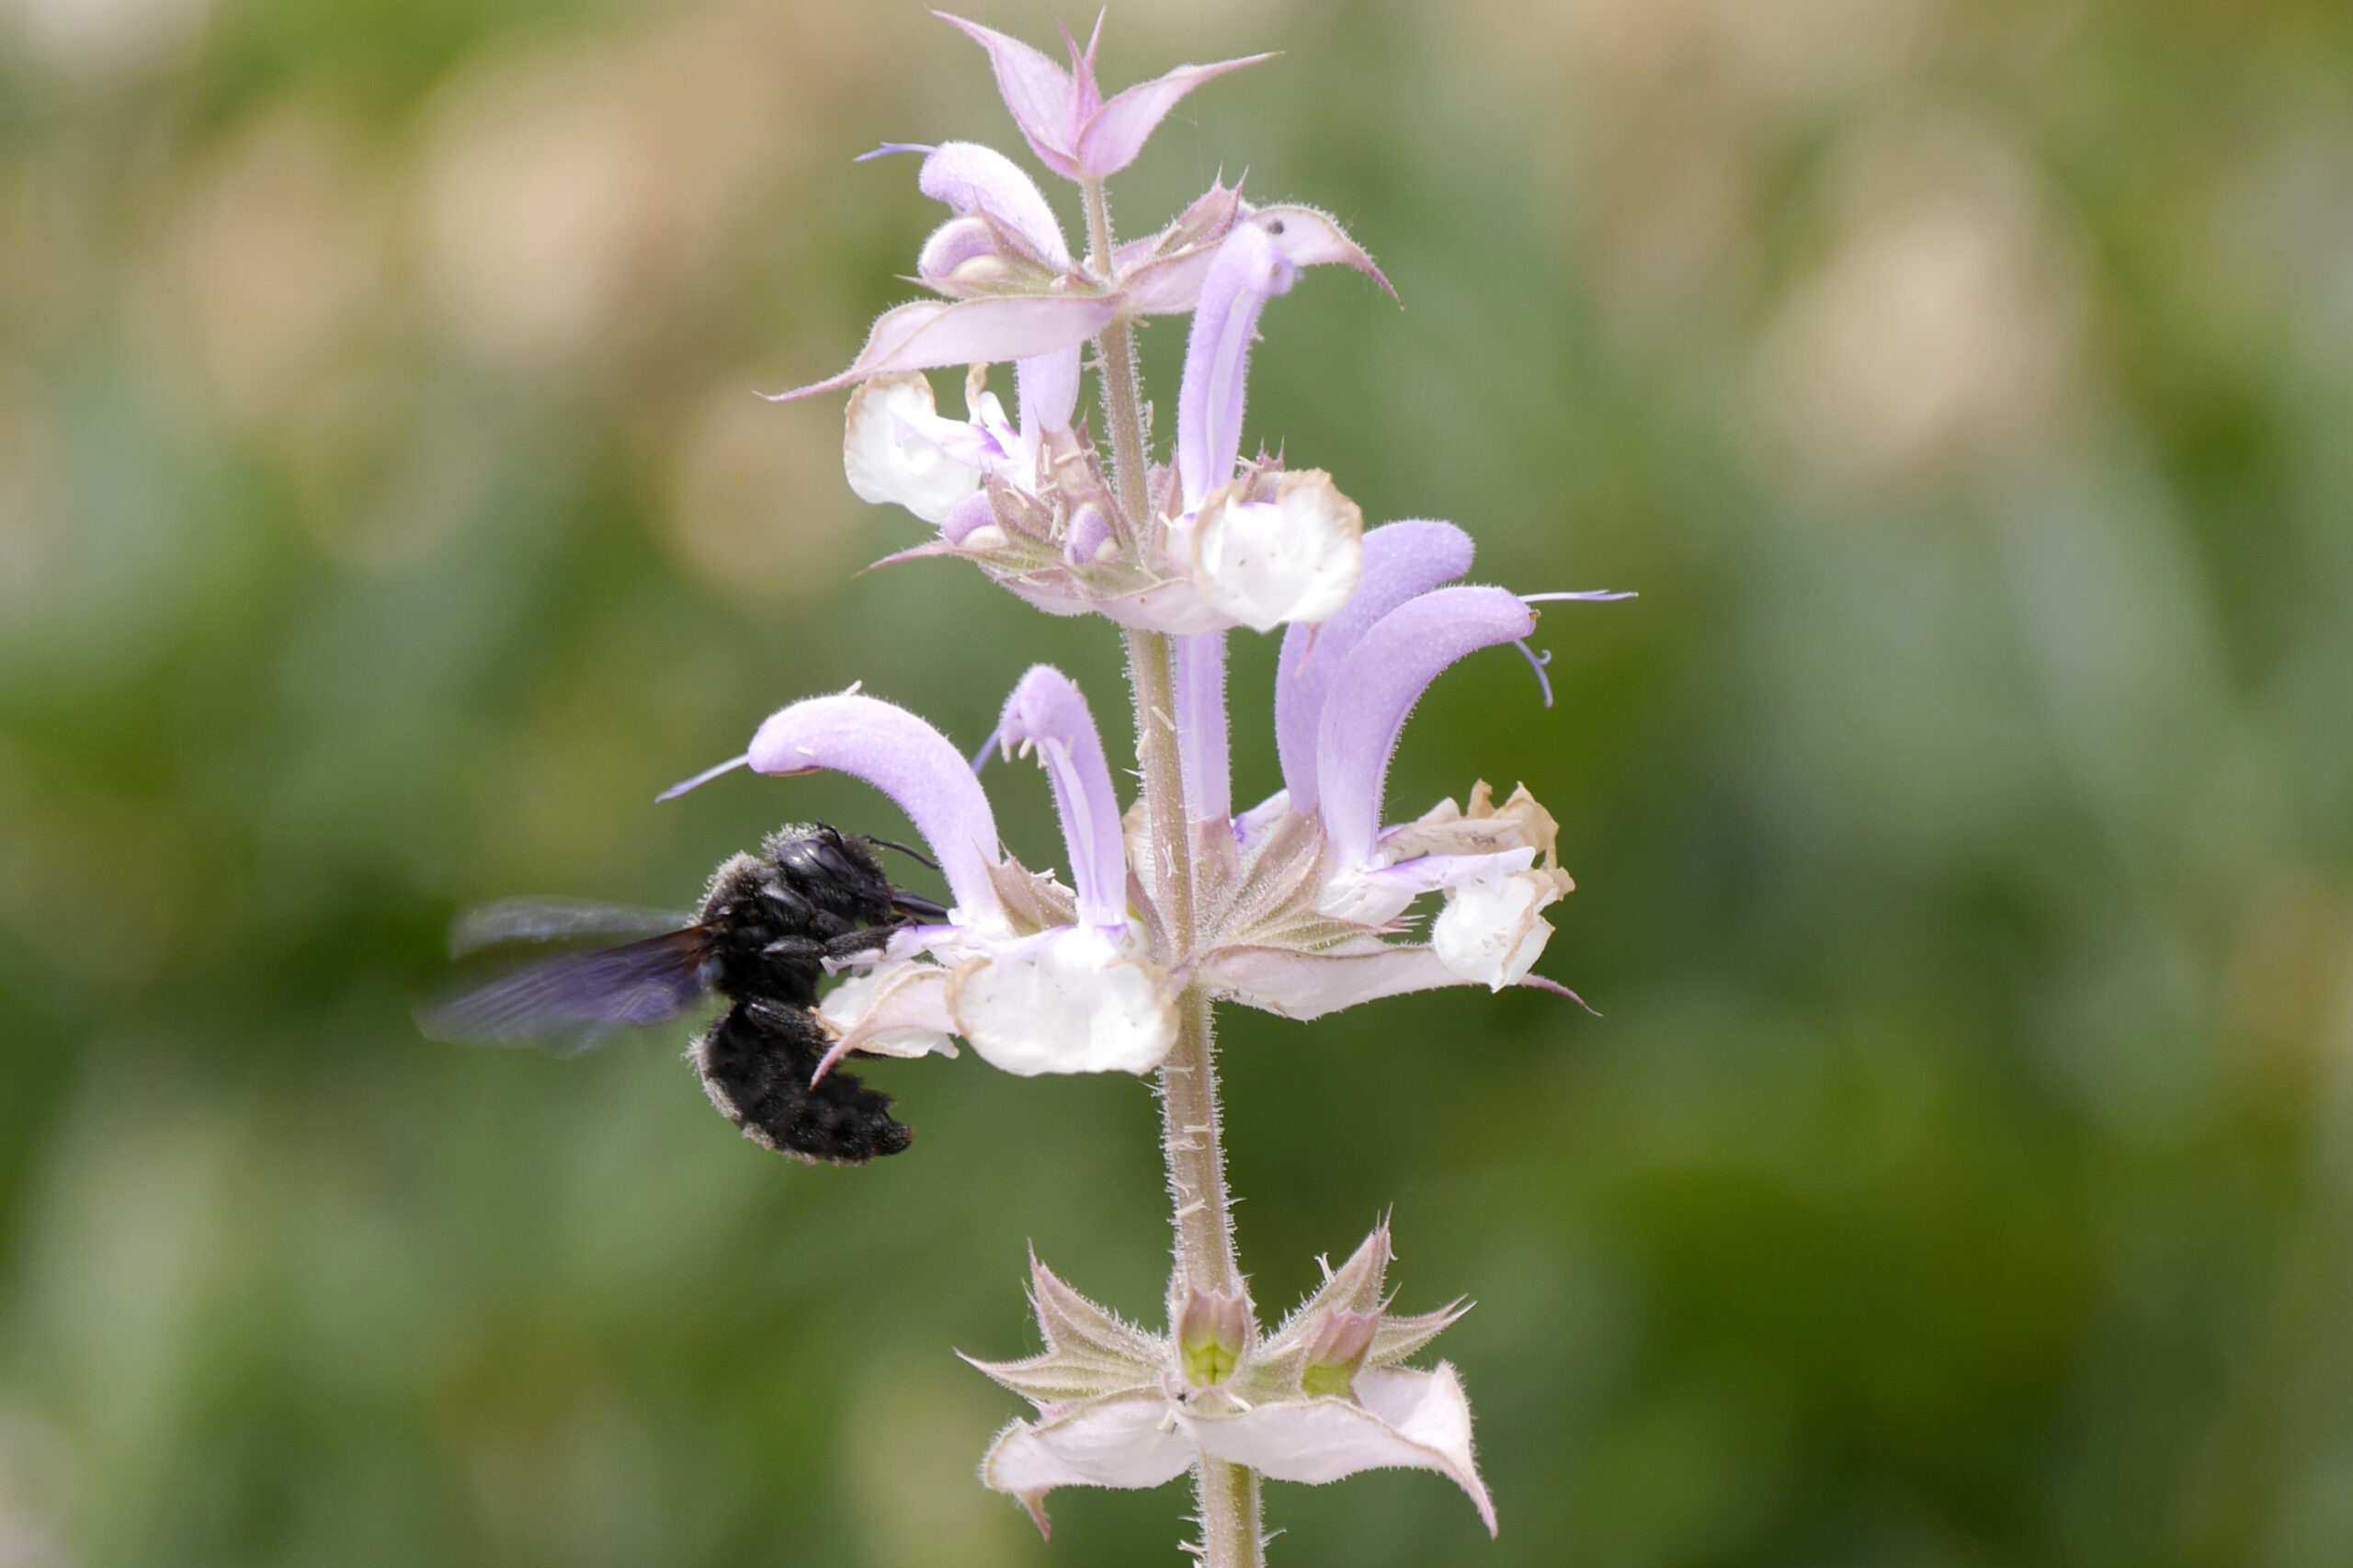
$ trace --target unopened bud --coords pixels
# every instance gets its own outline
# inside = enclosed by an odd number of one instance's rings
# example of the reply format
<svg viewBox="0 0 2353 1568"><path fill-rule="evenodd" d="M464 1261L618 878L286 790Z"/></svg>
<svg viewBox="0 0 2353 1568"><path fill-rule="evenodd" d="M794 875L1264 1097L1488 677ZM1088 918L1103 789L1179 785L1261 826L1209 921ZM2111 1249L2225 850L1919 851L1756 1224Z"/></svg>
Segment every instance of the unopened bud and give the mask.
<svg viewBox="0 0 2353 1568"><path fill-rule="evenodd" d="M1352 1394L1354 1378L1371 1347L1381 1319L1381 1313L1365 1314L1336 1307L1320 1314L1305 1343L1306 1357L1302 1377L1302 1391L1312 1396L1348 1397Z"/></svg>
<svg viewBox="0 0 2353 1568"><path fill-rule="evenodd" d="M1177 1315L1177 1339L1186 1380L1196 1388L1214 1388L1229 1381L1256 1335L1247 1300L1218 1292L1186 1290Z"/></svg>

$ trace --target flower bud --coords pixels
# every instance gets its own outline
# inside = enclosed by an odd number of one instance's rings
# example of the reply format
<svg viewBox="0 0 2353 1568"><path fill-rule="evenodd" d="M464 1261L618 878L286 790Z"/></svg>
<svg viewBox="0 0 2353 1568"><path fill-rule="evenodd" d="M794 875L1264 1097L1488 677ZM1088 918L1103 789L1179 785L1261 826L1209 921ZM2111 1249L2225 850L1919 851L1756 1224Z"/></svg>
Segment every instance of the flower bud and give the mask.
<svg viewBox="0 0 2353 1568"><path fill-rule="evenodd" d="M1256 1334L1247 1300L1214 1291L1196 1291L1185 1287L1176 1315L1178 1345L1184 1376L1192 1387L1202 1389L1222 1386L1233 1375L1245 1352L1255 1341Z"/></svg>
<svg viewBox="0 0 2353 1568"><path fill-rule="evenodd" d="M1302 1378L1302 1391L1312 1396L1352 1397L1355 1376L1371 1348L1381 1320L1381 1312L1366 1314L1335 1307L1319 1315L1307 1335Z"/></svg>

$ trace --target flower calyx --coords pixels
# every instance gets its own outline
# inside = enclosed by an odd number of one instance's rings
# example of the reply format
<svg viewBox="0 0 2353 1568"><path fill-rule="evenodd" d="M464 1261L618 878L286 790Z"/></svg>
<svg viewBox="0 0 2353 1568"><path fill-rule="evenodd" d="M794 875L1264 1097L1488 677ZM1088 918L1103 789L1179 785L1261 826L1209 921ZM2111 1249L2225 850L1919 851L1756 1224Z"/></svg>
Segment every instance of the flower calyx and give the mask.
<svg viewBox="0 0 2353 1568"><path fill-rule="evenodd" d="M1180 1476L1203 1456L1248 1466L1273 1479L1322 1484L1370 1468L1414 1468L1438 1471L1462 1487L1493 1533L1496 1521L1472 1452L1470 1410L1455 1370L1444 1362L1427 1372L1401 1366L1462 1314L1463 1302L1414 1317L1391 1313L1381 1290L1392 1253L1384 1222L1272 1336L1258 1336L1247 1296L1174 1284L1167 1336L1148 1335L1080 1296L1033 1261L1033 1300L1047 1350L1022 1361L971 1364L1036 1405L1038 1420L1015 1422L996 1437L982 1465L984 1483L1019 1498L1045 1530L1044 1496L1058 1485L1150 1488Z"/></svg>

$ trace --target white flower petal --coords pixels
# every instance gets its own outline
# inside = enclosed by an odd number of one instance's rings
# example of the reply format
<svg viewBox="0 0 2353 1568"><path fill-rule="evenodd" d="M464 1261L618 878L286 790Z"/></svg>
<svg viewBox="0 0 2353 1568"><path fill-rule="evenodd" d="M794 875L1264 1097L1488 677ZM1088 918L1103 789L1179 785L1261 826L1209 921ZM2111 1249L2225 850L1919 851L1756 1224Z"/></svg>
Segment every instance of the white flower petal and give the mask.
<svg viewBox="0 0 2353 1568"><path fill-rule="evenodd" d="M1305 953L1272 947L1229 947L1213 951L1201 964L1200 975L1220 992L1251 1006L1293 1019L1307 1020L1373 1000L1424 990L1472 983L1451 971L1426 946L1393 945L1368 952L1343 955Z"/></svg>
<svg viewBox="0 0 2353 1568"><path fill-rule="evenodd" d="M854 392L847 411L844 468L851 489L861 498L874 504L896 504L938 527L957 503L978 488L982 479L976 470L950 455L949 448L970 444L971 426L938 415L929 382L918 372L868 381Z"/></svg>
<svg viewBox="0 0 2353 1568"><path fill-rule="evenodd" d="M934 964L911 960L881 965L868 972L847 976L822 1001L816 1015L836 1036L835 1050L905 1058L935 1053L955 1056L957 1051L950 1037L955 1026L946 1002L949 971Z"/></svg>
<svg viewBox="0 0 2353 1568"><path fill-rule="evenodd" d="M1361 510L1334 486L1327 473L1312 470L1282 475L1275 503L1251 502L1210 495L1189 539L1197 583L1216 608L1261 632L1285 621L1318 622L1340 609L1357 587L1362 570Z"/></svg>
<svg viewBox="0 0 2353 1568"><path fill-rule="evenodd" d="M1541 952L1552 930L1539 913L1562 896L1555 875L1539 870L1519 870L1459 883L1449 891L1446 904L1431 926L1431 947L1447 968L1465 979L1499 991L1523 978Z"/></svg>
<svg viewBox="0 0 2353 1568"><path fill-rule="evenodd" d="M1196 1456L1196 1446L1168 1422L1169 1403L1157 1388L1143 1387L1084 1402L1060 1416L1036 1424L1016 1423L1000 1435L983 1461L982 1479L989 1488L1030 1500L1064 1484L1126 1489L1150 1488L1163 1484L1189 1471Z"/></svg>
<svg viewBox="0 0 2353 1568"><path fill-rule="evenodd" d="M1177 1014L1164 978L1157 971L1120 955L1117 944L1100 930L1073 926L1007 949L957 971L948 998L961 1034L992 1064L1017 1074L1118 1071L1143 1074L1159 1064L1175 1040Z"/></svg>
<svg viewBox="0 0 2353 1568"><path fill-rule="evenodd" d="M1321 1484L1370 1469L1408 1468L1434 1471L1452 1480L1469 1494L1492 1535L1497 1527L1492 1504L1476 1471L1471 1446L1472 1417L1458 1378L1450 1365L1442 1362L1435 1371L1367 1368L1356 1376L1356 1401L1323 1397L1263 1404L1240 1415L1212 1417L1179 1412L1177 1423L1210 1456L1252 1468L1273 1479Z"/></svg>

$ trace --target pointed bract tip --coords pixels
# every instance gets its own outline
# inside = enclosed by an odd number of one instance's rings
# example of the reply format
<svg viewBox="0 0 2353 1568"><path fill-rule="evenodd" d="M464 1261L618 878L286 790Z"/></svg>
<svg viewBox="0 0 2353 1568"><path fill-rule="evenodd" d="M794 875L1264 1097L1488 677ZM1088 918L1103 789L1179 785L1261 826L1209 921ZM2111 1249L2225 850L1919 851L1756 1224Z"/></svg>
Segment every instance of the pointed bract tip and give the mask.
<svg viewBox="0 0 2353 1568"><path fill-rule="evenodd" d="M721 776L749 765L749 753L718 765L669 788L655 797L656 803L663 803L677 798Z"/></svg>
<svg viewBox="0 0 2353 1568"><path fill-rule="evenodd" d="M1549 979L1532 973L1524 976L1517 983L1519 986L1540 990L1571 1000L1597 1019L1603 1017L1573 990Z"/></svg>

